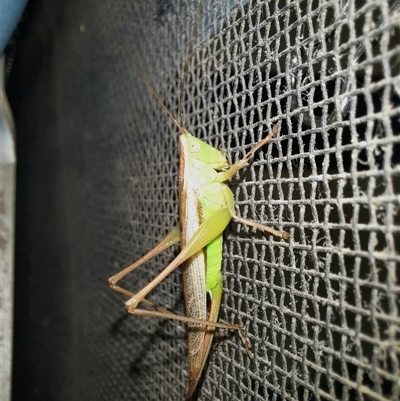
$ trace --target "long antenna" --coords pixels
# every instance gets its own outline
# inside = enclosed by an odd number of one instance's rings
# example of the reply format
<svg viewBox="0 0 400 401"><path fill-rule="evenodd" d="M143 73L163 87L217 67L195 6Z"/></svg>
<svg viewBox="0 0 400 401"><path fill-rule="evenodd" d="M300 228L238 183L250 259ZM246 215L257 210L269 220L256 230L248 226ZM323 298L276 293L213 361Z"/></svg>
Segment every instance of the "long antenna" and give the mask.
<svg viewBox="0 0 400 401"><path fill-rule="evenodd" d="M189 45L188 52L184 66L183 73L180 85L179 104L178 106L179 110L180 121L181 131L184 126L183 115L183 95L184 87L188 70L189 61L193 51L193 40L197 33L199 18L202 13L203 0L199 0L199 1L196 13L196 17L193 26L191 34Z"/></svg>
<svg viewBox="0 0 400 401"><path fill-rule="evenodd" d="M180 131L184 131L183 125L178 123L178 121L177 121L169 110L161 100L157 93L154 90L141 71L138 66L134 64L135 67L138 73L149 90L158 102L166 112L171 119L179 129Z"/></svg>

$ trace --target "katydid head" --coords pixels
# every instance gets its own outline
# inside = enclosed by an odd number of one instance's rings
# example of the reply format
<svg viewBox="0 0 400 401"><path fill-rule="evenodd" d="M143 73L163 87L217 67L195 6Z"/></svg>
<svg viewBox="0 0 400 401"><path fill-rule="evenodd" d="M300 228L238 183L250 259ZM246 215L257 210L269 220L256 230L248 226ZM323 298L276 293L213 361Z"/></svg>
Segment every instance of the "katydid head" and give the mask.
<svg viewBox="0 0 400 401"><path fill-rule="evenodd" d="M187 132L186 130L181 131L180 139L181 145L184 150L186 155L190 155L190 157L194 159L204 163L216 170L224 170L228 168L228 163L226 158L223 153Z"/></svg>

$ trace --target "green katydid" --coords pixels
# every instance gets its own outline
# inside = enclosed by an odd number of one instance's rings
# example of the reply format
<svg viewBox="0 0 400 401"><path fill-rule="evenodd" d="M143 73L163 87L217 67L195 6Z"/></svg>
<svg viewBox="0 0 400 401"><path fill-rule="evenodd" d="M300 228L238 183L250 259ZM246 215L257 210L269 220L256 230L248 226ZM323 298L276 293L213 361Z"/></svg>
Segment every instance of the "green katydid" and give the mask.
<svg viewBox="0 0 400 401"><path fill-rule="evenodd" d="M259 229L283 239L287 239L289 234L240 217L236 215L233 193L224 182L230 179L240 170L247 165L252 156L263 146L270 142L276 133L277 126L273 127L269 135L252 148L240 161L230 166L223 153L190 134L183 126L182 96L187 67L186 63L180 87L180 105L181 123L177 121L163 103L142 74L143 81L180 131L179 141L180 153L179 184L179 226L175 227L157 246L139 260L109 279L111 288L130 297L126 304L127 311L132 314L180 320L188 323L189 387L185 399L190 400L201 377L211 346L216 327L237 330L248 349L241 326L217 322L223 292L221 267L222 263L222 250L223 232L232 219L249 226ZM138 293L134 294L116 285L119 280L153 257L169 247L180 242L181 250L176 257L163 271ZM146 300L145 297L174 270L183 265L183 277L186 312L186 316L176 315ZM138 309L139 303L143 303L155 309L154 311ZM211 299L210 309L207 313L207 293Z"/></svg>

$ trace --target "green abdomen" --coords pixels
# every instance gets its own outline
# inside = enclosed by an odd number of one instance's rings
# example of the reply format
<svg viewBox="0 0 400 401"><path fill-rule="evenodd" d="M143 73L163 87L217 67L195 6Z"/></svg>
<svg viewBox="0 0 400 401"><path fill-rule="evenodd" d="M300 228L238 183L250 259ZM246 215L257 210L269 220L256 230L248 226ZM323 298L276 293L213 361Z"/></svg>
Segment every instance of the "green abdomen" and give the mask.
<svg viewBox="0 0 400 401"><path fill-rule="evenodd" d="M212 241L207 245L206 250L206 284L207 292L211 292L213 295L217 292L222 291L222 276L221 272L222 260L222 247L223 237L221 233Z"/></svg>

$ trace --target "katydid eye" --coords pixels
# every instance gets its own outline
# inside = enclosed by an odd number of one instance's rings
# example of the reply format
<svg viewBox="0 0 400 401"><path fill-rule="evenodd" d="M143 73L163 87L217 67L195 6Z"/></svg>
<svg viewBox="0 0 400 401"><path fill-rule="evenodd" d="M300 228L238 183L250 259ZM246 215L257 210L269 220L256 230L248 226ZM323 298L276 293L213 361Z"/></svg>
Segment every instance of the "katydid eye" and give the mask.
<svg viewBox="0 0 400 401"><path fill-rule="evenodd" d="M190 152L192 153L196 153L200 151L201 149L201 145L199 143L195 142L193 143L191 143L190 148Z"/></svg>

